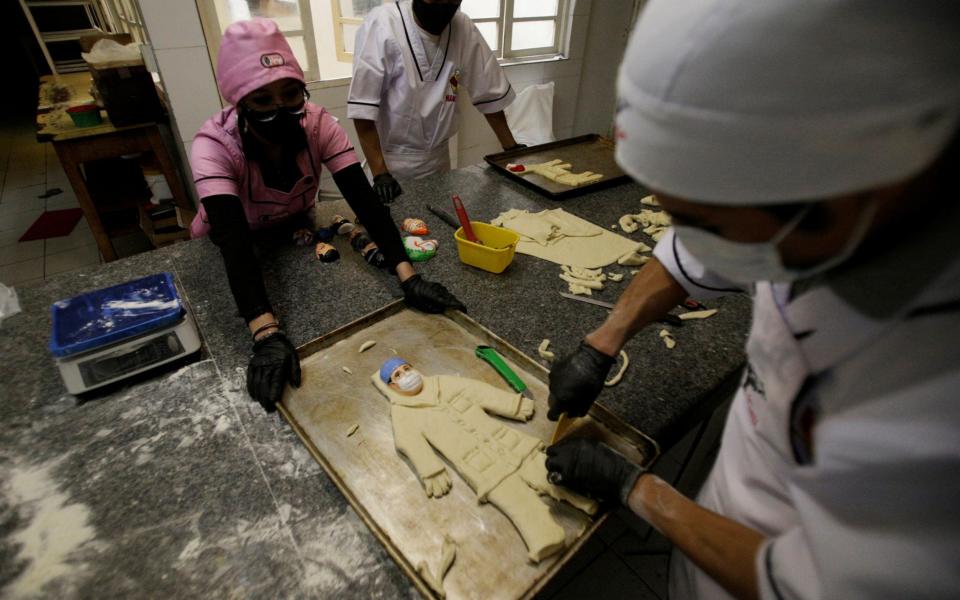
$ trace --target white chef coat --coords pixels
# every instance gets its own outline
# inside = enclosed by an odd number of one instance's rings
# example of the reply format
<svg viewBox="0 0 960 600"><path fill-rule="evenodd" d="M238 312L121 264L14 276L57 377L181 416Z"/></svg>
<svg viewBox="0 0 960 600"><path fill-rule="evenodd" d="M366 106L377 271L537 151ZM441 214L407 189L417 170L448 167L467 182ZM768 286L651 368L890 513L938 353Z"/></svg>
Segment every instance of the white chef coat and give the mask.
<svg viewBox="0 0 960 600"><path fill-rule="evenodd" d="M501 111L515 99L515 93L496 59L473 22L460 10L439 37L433 39L415 23L411 0L402 0L375 8L368 14L356 35L352 79L348 97L348 118L375 120L387 168L398 178L414 178L449 169L448 140L458 129L456 101L460 85L469 90L473 104L481 113L489 114Z"/></svg>
<svg viewBox="0 0 960 600"><path fill-rule="evenodd" d="M697 500L701 505L755 529L768 537L755 559L761 599L960 598L960 312L960 259L955 240L960 227L960 209L950 208L910 238L897 240L883 256L844 266L818 281L793 284L758 283L753 287L754 317L747 349L748 366L726 422L719 456ZM670 231L659 243L654 254L694 298L719 296L736 287L706 271ZM673 553L670 579L671 599L730 597L680 552Z"/></svg>

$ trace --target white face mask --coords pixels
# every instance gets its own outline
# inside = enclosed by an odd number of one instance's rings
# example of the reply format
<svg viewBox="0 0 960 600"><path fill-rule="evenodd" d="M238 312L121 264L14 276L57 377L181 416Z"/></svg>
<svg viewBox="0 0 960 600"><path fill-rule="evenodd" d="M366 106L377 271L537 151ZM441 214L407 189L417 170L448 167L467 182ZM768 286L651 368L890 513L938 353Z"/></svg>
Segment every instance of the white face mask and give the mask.
<svg viewBox="0 0 960 600"><path fill-rule="evenodd" d="M828 270L847 260L857 249L869 229L876 211L876 204L872 201L861 213L847 242L839 253L813 266L802 268L789 268L784 265L777 247L796 227L813 207L809 204L787 223L769 241L757 243L735 242L696 227L674 225L676 234L686 249L710 271L731 281L745 284L759 281L788 282L810 277Z"/></svg>
<svg viewBox="0 0 960 600"><path fill-rule="evenodd" d="M422 377L418 371L410 369L412 370L404 372L395 382L399 389L404 392L416 392L422 387Z"/></svg>

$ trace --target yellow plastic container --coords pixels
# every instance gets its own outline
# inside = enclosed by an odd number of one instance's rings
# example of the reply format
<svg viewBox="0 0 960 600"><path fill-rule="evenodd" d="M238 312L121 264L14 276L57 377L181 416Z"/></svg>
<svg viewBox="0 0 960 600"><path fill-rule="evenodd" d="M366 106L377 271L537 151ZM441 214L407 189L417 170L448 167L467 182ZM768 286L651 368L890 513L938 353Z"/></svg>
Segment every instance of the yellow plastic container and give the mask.
<svg viewBox="0 0 960 600"><path fill-rule="evenodd" d="M493 273L501 273L509 266L514 257L516 245L519 240L519 235L513 231L481 222L471 221L472 228L477 237L483 244L474 243L466 239L461 226L455 233L459 257L462 263Z"/></svg>

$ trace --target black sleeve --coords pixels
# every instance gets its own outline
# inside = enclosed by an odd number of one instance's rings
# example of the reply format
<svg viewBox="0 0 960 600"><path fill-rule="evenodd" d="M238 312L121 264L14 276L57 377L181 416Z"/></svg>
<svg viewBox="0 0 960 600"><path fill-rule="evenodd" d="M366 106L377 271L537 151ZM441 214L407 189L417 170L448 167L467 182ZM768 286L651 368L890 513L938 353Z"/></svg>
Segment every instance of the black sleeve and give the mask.
<svg viewBox="0 0 960 600"><path fill-rule="evenodd" d="M232 195L216 195L201 199L210 224L209 238L220 250L225 266L230 288L241 316L248 322L261 315L272 310L266 292L258 262L254 253L250 231L240 199Z"/></svg>
<svg viewBox="0 0 960 600"><path fill-rule="evenodd" d="M333 174L333 179L359 221L366 229L386 258L389 267L393 271L400 262L409 261L400 234L387 207L381 202L371 187L367 178L359 163L355 163Z"/></svg>

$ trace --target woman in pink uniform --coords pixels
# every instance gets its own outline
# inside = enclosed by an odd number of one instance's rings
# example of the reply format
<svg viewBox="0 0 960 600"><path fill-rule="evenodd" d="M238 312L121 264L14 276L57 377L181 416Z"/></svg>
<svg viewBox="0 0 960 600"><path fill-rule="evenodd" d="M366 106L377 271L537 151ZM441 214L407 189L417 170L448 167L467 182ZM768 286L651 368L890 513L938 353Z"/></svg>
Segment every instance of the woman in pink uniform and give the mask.
<svg viewBox="0 0 960 600"><path fill-rule="evenodd" d="M441 312L448 308L465 310L463 305L440 284L428 281L414 272L388 209L378 201L341 126L324 108L308 102L303 73L276 23L265 18L233 23L223 34L217 65L218 86L224 98L232 105L206 121L192 143L191 164L201 207L191 226L192 237L208 236L220 248L233 297L253 336L253 353L247 373L248 392L269 412L273 411L286 383L300 386L300 368L295 349L283 332L269 302L252 244L252 231L281 226L292 228L309 223L306 212L314 205L322 168L326 167L354 213L381 250L386 268L398 276L407 303L425 312Z"/></svg>

